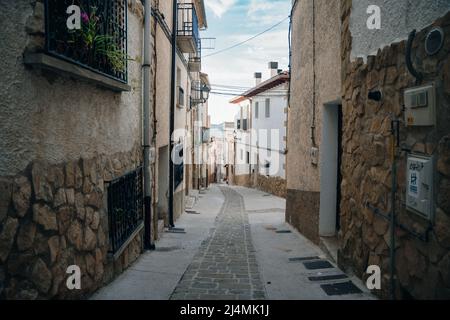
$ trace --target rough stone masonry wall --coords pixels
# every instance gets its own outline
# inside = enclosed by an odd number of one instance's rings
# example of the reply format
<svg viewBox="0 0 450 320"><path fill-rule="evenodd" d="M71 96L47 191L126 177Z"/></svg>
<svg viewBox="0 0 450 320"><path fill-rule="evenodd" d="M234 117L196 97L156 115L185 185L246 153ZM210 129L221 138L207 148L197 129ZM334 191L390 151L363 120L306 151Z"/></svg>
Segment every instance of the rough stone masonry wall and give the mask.
<svg viewBox="0 0 450 320"><path fill-rule="evenodd" d="M251 175L247 174L243 175L238 175L234 176L234 179L233 184L240 186L251 188L253 186L252 183Z"/></svg>
<svg viewBox="0 0 450 320"><path fill-rule="evenodd" d="M286 180L279 177L269 177L261 175L258 175L256 188L260 190L274 195L282 198L286 198Z"/></svg>
<svg viewBox="0 0 450 320"><path fill-rule="evenodd" d="M12 133L11 123L18 128L31 125L21 116L36 113L35 109L43 100L45 104L37 114L41 116L39 133L26 143L16 140L15 145L31 147L32 154L13 153L10 145L4 146L1 161L8 175L0 176L0 299L71 299L86 298L102 285L110 281L132 263L142 251L142 233L135 237L117 260L113 260L108 256L109 238L105 182L121 176L142 164L139 120L137 130L133 129L133 121L124 123L121 112L127 112L127 118L140 117L141 79L139 62L130 63L129 74L132 92L119 94L59 75L23 69L22 56L24 47L26 52L42 51L43 45L43 1L10 2L1 13L11 16L29 14L29 6L33 9L25 22L20 19L26 32L25 40L20 32L7 34L18 36L13 47L8 49L7 61L8 77L22 77L20 81L5 80L17 84L2 92L2 106L2 110L18 110L15 117L3 112L5 124L4 138ZM132 35L142 31L142 5L139 1L133 0L129 3L129 31ZM75 264L81 268L82 277L81 281L82 289L70 291L66 288L67 267ZM53 127L62 124L70 134L82 127L89 137L80 136L74 141L65 139L59 131L52 131ZM123 135L127 135L126 151L102 150L111 142L122 146L124 141L119 140ZM82 96L76 103L76 107L70 108L70 97L73 93ZM105 124L118 134L117 139L102 130ZM48 113L54 108L60 110L54 119ZM132 54L139 45L134 42L129 49ZM12 155L20 161L20 166L8 158ZM73 120L78 124L73 130L70 126ZM64 152L55 156L55 148ZM26 91L19 84L30 85ZM24 97L32 102L21 103ZM82 152L81 148L87 148L88 152ZM131 114L134 109L138 110L137 114ZM91 134L93 127L98 131ZM18 56L8 57L16 52ZM89 126L93 118L95 123ZM65 110L68 104L70 111ZM102 113L107 108L107 114ZM102 143L101 149L97 143Z"/></svg>
<svg viewBox="0 0 450 320"><path fill-rule="evenodd" d="M405 41L392 44L379 51L376 56L370 56L365 64L361 58L351 62L350 57L352 41L349 24L352 1L344 0L342 4L343 114L344 118L343 137L341 224L340 238L341 244L338 260L341 267L354 270L359 277L366 278L365 272L368 265L380 265L383 274L382 291L373 291L383 298L389 297L389 227L387 222L365 207L367 202L388 213L392 205L390 198L391 185L390 130L391 113L403 120L403 95L404 89L415 85L415 79L408 73L405 63ZM438 88L437 126L433 128L406 128L401 124L401 142L403 147L419 153L437 156L436 193L436 211L434 225L429 233L429 242L423 242L397 227L396 234L397 248L396 252L397 298L450 298L450 124L450 13L433 24L444 28L446 35L445 45L438 55L429 58L424 52L423 43L429 27L419 32L413 46L413 58L416 68L425 74L424 84L435 80ZM399 189L395 205L398 212L397 221L417 233L425 234L428 225L426 221L406 211L404 206L406 183L406 156L404 151L399 161L398 184ZM367 99L368 91L377 88L384 92L384 99L378 103Z"/></svg>
<svg viewBox="0 0 450 320"><path fill-rule="evenodd" d="M109 240L105 182L133 170L142 162L140 148L136 146L132 152L116 154L112 157L101 156L91 159L82 159L59 165L50 165L44 162L34 162L23 172L17 176L1 178L0 183L0 263L0 296L7 299L66 298L82 298L87 296L121 272L139 256L142 247L141 236L135 238L118 260L114 261L108 258ZM66 286L66 268L71 265L79 265L82 276L82 290L69 291Z"/></svg>
<svg viewBox="0 0 450 320"><path fill-rule="evenodd" d="M253 174L248 174L244 175L235 176L234 184L240 186L251 188L255 188L264 192L272 194L279 197L286 198L286 180L279 177L269 177L261 175L257 175L256 180L253 178Z"/></svg>

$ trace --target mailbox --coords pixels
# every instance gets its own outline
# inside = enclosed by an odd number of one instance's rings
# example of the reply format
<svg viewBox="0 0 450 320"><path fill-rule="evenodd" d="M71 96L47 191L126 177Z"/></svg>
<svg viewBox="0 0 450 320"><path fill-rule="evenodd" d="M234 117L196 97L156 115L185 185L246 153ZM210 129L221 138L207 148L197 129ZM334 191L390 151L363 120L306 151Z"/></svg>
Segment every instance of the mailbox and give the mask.
<svg viewBox="0 0 450 320"><path fill-rule="evenodd" d="M422 155L409 154L407 161L407 175L406 206L409 211L419 215L428 220L432 220L434 209L433 187L434 181L434 162L432 157L420 156Z"/></svg>

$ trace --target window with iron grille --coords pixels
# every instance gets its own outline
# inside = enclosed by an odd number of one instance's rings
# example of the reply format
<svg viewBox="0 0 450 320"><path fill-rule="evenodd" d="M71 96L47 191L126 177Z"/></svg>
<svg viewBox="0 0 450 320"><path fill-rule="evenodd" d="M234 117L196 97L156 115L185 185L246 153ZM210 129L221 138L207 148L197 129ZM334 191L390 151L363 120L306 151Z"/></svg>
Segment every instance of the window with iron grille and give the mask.
<svg viewBox="0 0 450 320"><path fill-rule="evenodd" d="M108 199L108 218L109 222L110 250L113 254L118 253L131 237L143 224L143 184L142 167L132 172L108 183L107 191Z"/></svg>
<svg viewBox="0 0 450 320"><path fill-rule="evenodd" d="M258 119L259 117L259 102L255 102L255 119Z"/></svg>
<svg viewBox="0 0 450 320"><path fill-rule="evenodd" d="M127 66L128 62L127 47L127 0L45 0L46 16L46 50L48 54L127 84ZM81 11L81 20L80 29L68 30L67 21L70 16L67 12L68 6L77 5Z"/></svg>
<svg viewBox="0 0 450 320"><path fill-rule="evenodd" d="M241 128L241 121L239 118L237 121L237 129L240 130Z"/></svg>

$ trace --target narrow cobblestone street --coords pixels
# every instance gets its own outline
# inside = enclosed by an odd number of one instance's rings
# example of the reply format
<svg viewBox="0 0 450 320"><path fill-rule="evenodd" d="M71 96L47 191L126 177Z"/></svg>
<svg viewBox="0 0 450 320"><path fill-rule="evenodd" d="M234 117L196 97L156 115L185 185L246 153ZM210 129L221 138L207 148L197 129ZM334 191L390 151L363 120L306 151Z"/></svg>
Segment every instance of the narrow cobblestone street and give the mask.
<svg viewBox="0 0 450 320"><path fill-rule="evenodd" d="M219 215L211 236L203 242L201 247L170 299L199 299L204 300L227 299L265 299L264 287L261 281L259 270L251 237L250 226L242 197L239 193L229 188L220 187L226 199Z"/></svg>
<svg viewBox="0 0 450 320"><path fill-rule="evenodd" d="M199 194L192 212L186 213L177 221L176 226L185 232L166 232L156 245L156 250L144 253L136 263L111 283L96 293L92 299L105 300L139 299L150 300L236 300L357 299L374 299L368 291L356 277L344 274L325 253L284 222L285 200L254 189L221 185L213 185L205 193ZM323 286L344 285L350 284L357 286L348 292L327 293ZM316 262L329 264L315 269L308 269L303 262Z"/></svg>

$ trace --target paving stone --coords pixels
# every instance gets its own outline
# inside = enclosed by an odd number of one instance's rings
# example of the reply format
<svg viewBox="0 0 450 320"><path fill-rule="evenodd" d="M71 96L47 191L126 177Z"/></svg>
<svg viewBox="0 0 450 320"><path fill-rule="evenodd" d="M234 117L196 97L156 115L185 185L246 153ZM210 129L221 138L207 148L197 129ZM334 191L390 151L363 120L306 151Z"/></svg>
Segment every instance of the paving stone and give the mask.
<svg viewBox="0 0 450 320"><path fill-rule="evenodd" d="M172 300L183 299L188 300L192 299L209 300L236 300L265 299L264 288L261 279L252 241L247 213L244 209L244 203L241 195L230 188L220 188L225 197L225 203L217 218L216 224L211 231L209 238L203 242L193 261L189 266L187 271L175 289L171 297ZM200 292L195 290L207 290L207 292Z"/></svg>

